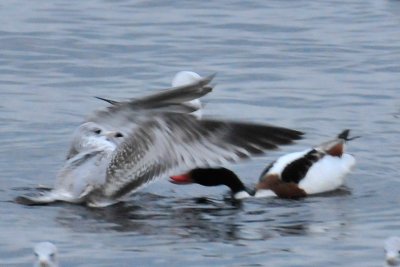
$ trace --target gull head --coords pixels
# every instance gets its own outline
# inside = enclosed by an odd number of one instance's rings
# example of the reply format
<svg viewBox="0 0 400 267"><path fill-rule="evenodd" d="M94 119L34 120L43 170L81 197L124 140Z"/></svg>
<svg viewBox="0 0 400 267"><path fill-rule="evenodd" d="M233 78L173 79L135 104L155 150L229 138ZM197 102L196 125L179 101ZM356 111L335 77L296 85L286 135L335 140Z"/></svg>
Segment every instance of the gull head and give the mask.
<svg viewBox="0 0 400 267"><path fill-rule="evenodd" d="M40 242L35 245L34 248L35 261L33 266L36 267L58 267L58 254L57 247L53 244L50 242Z"/></svg>
<svg viewBox="0 0 400 267"><path fill-rule="evenodd" d="M400 249L400 237L394 236L393 236L386 239L384 245L385 255L387 264L394 266L398 265L399 261Z"/></svg>
<svg viewBox="0 0 400 267"><path fill-rule="evenodd" d="M82 124L78 127L74 133L73 138L72 145L76 151L80 152L80 151L88 149L92 149L105 148L114 149L122 142L124 138L124 134L120 132L107 129L96 123L92 122L87 122Z"/></svg>
<svg viewBox="0 0 400 267"><path fill-rule="evenodd" d="M190 71L181 71L177 73L176 73L171 83L173 87L188 85L199 81L202 77L198 74L194 72Z"/></svg>

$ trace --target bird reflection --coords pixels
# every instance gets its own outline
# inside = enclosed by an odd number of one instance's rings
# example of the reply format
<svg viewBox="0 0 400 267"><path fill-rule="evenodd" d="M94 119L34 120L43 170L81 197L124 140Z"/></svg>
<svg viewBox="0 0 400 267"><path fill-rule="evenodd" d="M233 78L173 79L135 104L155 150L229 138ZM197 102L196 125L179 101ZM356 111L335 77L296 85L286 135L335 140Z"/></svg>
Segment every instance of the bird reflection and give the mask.
<svg viewBox="0 0 400 267"><path fill-rule="evenodd" d="M208 198L195 198L177 199L173 197L166 197L148 193L142 193L137 196L141 201L141 206L134 204L135 197L130 201L102 209L96 209L80 206L65 204L60 204L60 211L56 219L59 224L75 232L90 232L94 233L105 232L121 232L147 236L170 236L175 240L176 238L198 242L244 242L248 240L266 240L280 236L308 236L323 231L328 231L332 228L343 227L345 223L330 225L318 222L309 209L312 199L307 202L303 201L275 199L252 199L241 202L228 203L223 200Z"/></svg>

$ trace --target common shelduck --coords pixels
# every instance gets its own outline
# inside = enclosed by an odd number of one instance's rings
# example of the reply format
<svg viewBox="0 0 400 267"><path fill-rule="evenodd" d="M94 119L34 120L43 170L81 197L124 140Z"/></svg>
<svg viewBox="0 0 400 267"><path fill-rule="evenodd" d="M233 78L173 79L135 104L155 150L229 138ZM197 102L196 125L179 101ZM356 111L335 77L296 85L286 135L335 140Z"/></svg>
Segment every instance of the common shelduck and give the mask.
<svg viewBox="0 0 400 267"><path fill-rule="evenodd" d="M103 207L122 201L132 193L157 178L168 176L183 168L190 169L206 165L213 165L238 161L269 149L275 149L279 145L290 144L294 140L301 138L301 132L285 128L259 124L212 119L199 120L187 113L194 110L182 109L182 103L198 98L210 92L212 88L208 85L214 76L209 76L189 85L170 89L145 97L111 104L108 108L96 112L76 129L67 158L56 179L54 189L30 196L21 196L16 199L18 203L30 205L50 203L56 201L64 201L74 203L80 203L95 207Z"/></svg>
<svg viewBox="0 0 400 267"><path fill-rule="evenodd" d="M282 156L272 163L263 171L255 188L255 197L262 197L277 196L283 198L298 198L334 190L343 185L345 176L351 171L355 163L354 157L350 154L344 153L345 142L358 137L349 138L349 130L345 130L335 139L324 143L316 147L299 152L292 153ZM196 168L185 174L172 176L170 181L176 184L180 184L197 183L206 186L226 185L231 189L235 198L241 198L250 197L250 192L243 184L235 173L228 169L224 168Z"/></svg>
<svg viewBox="0 0 400 267"><path fill-rule="evenodd" d="M338 135L336 139L324 143L316 147L299 152L290 153L279 158L265 169L260 176L259 181L256 187L256 197L268 196L272 192L280 197L287 198L295 198L304 197L311 194L316 194L331 191L336 189L343 185L345 176L351 171L355 164L355 158L348 153L344 153L346 141L354 139L359 137L348 138L350 130L345 130Z"/></svg>

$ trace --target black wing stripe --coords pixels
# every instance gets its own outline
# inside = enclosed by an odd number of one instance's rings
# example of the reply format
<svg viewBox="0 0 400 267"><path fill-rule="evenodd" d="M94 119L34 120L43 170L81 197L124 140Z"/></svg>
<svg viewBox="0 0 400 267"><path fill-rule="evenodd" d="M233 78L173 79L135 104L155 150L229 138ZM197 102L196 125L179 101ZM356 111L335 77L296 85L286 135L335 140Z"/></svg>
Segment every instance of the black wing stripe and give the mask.
<svg viewBox="0 0 400 267"><path fill-rule="evenodd" d="M313 149L302 157L290 163L283 171L281 175L281 179L285 182L293 182L297 184L305 177L308 171L314 163L315 163L319 160L324 157L325 154L314 149Z"/></svg>

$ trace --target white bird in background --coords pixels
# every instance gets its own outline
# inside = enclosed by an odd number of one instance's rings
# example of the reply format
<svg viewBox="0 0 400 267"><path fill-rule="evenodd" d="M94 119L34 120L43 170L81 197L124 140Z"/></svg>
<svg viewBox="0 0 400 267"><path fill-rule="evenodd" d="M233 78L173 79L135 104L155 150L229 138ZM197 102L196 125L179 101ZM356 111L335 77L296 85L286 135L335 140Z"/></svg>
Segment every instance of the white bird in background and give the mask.
<svg viewBox="0 0 400 267"><path fill-rule="evenodd" d="M200 75L194 72L190 71L181 71L177 73L176 73L171 83L172 87L184 86L187 85L200 81L202 78ZM196 108L197 110L191 113L193 115L199 119L202 117L202 105L199 99L195 99L184 103L186 105L190 107Z"/></svg>
<svg viewBox="0 0 400 267"><path fill-rule="evenodd" d="M70 149L64 165L59 172L53 190L30 196L20 196L15 200L19 203L28 205L43 204L58 201L86 204L95 207L103 207L122 201L133 192L157 178L169 176L179 170L238 161L269 149L276 149L279 145L290 144L294 140L301 138L302 133L291 129L259 124L211 119L199 120L188 114L198 109L189 107L185 103L205 95L213 89L209 85L214 76L212 75L188 85L172 88L141 98L119 102L103 99L111 104L108 108L95 112L75 131Z"/></svg>
<svg viewBox="0 0 400 267"><path fill-rule="evenodd" d="M59 266L58 259L58 252L57 248L53 243L49 242L39 242L41 243L37 243L34 247L34 253L35 257L33 267L57 267Z"/></svg>
<svg viewBox="0 0 400 267"><path fill-rule="evenodd" d="M384 249L385 253L386 263L391 266L395 266L398 265L399 261L400 249L400 237L396 236L393 236L386 239L384 245Z"/></svg>

